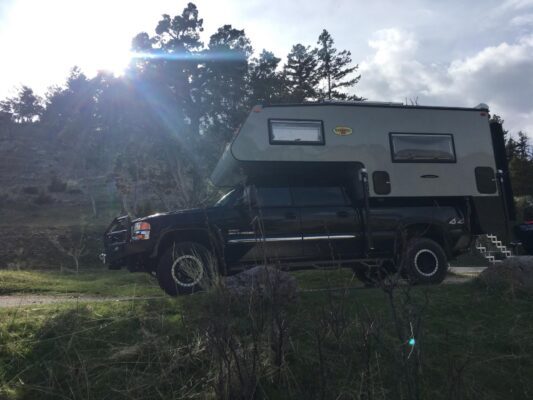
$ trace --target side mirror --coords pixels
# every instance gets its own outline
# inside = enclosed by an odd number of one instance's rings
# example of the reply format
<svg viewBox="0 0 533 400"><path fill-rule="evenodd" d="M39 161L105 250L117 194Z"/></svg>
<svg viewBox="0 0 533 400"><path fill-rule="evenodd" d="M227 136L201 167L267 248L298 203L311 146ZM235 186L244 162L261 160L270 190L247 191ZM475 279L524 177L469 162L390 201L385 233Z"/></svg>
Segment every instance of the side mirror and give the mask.
<svg viewBox="0 0 533 400"><path fill-rule="evenodd" d="M253 191L251 186L248 186L244 187L241 195L238 199L236 203L237 208L238 207L249 207L255 205L255 196L253 196Z"/></svg>

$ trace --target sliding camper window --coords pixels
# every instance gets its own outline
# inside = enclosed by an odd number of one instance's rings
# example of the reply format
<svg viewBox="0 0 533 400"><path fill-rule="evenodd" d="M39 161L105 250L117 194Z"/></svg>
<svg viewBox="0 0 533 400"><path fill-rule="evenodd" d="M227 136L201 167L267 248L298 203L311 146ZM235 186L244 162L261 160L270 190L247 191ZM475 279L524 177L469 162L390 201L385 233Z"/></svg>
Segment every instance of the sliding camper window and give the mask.
<svg viewBox="0 0 533 400"><path fill-rule="evenodd" d="M453 136L449 134L390 133L390 139L392 158L393 162L397 162L414 163L418 162L429 163L452 163L456 162L456 158L454 146Z"/></svg>
<svg viewBox="0 0 533 400"><path fill-rule="evenodd" d="M322 121L314 120L287 120L269 119L269 134L270 144L310 145L322 145L325 143L324 138Z"/></svg>

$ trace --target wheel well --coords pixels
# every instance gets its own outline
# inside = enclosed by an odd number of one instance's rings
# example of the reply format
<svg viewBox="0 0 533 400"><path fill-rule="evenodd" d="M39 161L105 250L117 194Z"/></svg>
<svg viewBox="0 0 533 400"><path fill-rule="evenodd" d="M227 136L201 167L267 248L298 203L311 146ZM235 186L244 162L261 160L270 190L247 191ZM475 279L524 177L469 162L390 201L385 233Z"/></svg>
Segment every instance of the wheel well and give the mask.
<svg viewBox="0 0 533 400"><path fill-rule="evenodd" d="M216 238L204 230L185 230L181 231L172 231L167 233L161 238L156 247L154 254L154 256L159 257L169 245L175 242L194 242L202 245L218 257L219 252L217 251Z"/></svg>
<svg viewBox="0 0 533 400"><path fill-rule="evenodd" d="M422 238L427 238L432 240L439 244L444 250L449 259L452 255L450 246L445 236L444 229L435 224L429 223L418 223L406 226L399 230L397 237L397 248L403 249L408 240L419 237Z"/></svg>

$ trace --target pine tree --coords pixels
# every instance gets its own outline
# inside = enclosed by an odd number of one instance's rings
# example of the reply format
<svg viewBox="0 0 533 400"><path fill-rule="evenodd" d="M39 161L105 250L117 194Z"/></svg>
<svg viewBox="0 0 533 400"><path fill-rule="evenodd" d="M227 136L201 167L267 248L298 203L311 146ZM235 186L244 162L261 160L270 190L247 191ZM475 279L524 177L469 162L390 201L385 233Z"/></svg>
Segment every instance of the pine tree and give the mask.
<svg viewBox="0 0 533 400"><path fill-rule="evenodd" d="M33 122L41 116L44 110L41 98L35 94L31 88L26 86L22 86L19 91L18 95L16 97L9 99L2 103L2 110L11 114L16 122L24 123Z"/></svg>
<svg viewBox="0 0 533 400"><path fill-rule="evenodd" d="M284 94L284 82L282 74L276 70L281 60L271 52L263 50L258 58L251 59L249 74L250 98L250 106L257 104L265 104L278 102L282 101Z"/></svg>
<svg viewBox="0 0 533 400"><path fill-rule="evenodd" d="M352 78L348 77L357 71L358 65L352 66L351 52L344 50L340 52L334 47L334 41L328 31L324 29L320 35L317 42L319 46L317 53L318 57L318 65L319 73L325 87L321 92L321 97L330 100L334 99L345 100L361 100L359 96L347 94L346 90L351 88L357 84L360 79L360 74Z"/></svg>
<svg viewBox="0 0 533 400"><path fill-rule="evenodd" d="M287 83L288 99L293 102L301 102L307 100L315 100L317 97L317 88L320 78L318 68L317 50L301 44L295 44L292 48L287 57L287 62L284 67L284 76Z"/></svg>

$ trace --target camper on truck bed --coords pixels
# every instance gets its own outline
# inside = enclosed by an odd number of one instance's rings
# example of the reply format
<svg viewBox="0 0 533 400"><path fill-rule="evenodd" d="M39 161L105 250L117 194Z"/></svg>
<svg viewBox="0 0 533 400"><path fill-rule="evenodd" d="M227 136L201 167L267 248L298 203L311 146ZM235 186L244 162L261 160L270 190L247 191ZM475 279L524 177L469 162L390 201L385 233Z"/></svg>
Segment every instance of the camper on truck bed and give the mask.
<svg viewBox="0 0 533 400"><path fill-rule="evenodd" d="M111 269L126 266L132 271L141 270L156 274L161 287L170 295L189 293L201 289L213 274L230 274L258 264L273 264L290 269L341 264L352 267L360 280L371 283L377 270L392 272L401 264L406 277L418 283L439 283L445 278L449 260L468 250L475 235L488 234L508 242L509 220L514 213L501 125L489 122L488 107L483 105L473 108L407 106L388 103L322 103L256 106L226 149L210 178L215 185L228 188L227 193L212 207L159 214L133 220L126 216L115 219L105 234L105 259Z"/></svg>

